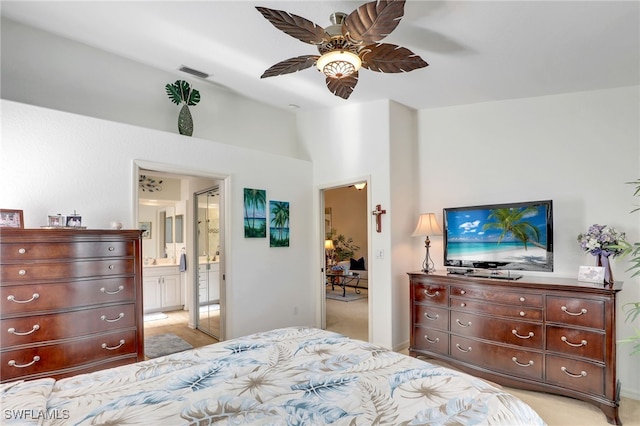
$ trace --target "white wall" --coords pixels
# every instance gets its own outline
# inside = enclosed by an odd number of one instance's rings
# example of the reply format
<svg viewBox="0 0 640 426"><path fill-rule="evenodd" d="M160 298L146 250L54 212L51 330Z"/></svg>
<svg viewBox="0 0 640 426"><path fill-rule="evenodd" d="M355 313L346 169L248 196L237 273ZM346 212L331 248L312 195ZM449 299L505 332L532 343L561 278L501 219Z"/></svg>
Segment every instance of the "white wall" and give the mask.
<svg viewBox="0 0 640 426"><path fill-rule="evenodd" d="M169 165L179 170L229 175L229 207L226 268L227 320L227 338L288 325L314 325L313 287L311 278L312 250L309 232L312 227L312 166L309 162L199 139L66 113L2 100L2 144L0 150L0 180L5 183L0 194L0 207L24 210L25 227L34 228L46 224L47 214L77 210L83 217L83 224L91 228L108 228L111 220L118 217L126 228L137 228L137 218L134 213L137 203L135 191L139 179L133 172L133 163L137 160ZM268 239L243 239L243 191L244 187L266 189L268 200L290 201L291 246L287 248L270 248Z"/></svg>
<svg viewBox="0 0 640 426"><path fill-rule="evenodd" d="M444 207L549 199L554 201L554 254L555 268L551 276L576 277L579 265L595 265L595 260L581 251L576 241L577 235L595 223L609 225L626 232L629 241L640 241L640 213L628 214L638 200L633 198L633 187L624 183L640 178L640 87L615 89L419 111L420 211L442 212ZM624 323L621 308L625 303L640 301L640 277L631 278L626 261L617 259L613 261L613 277L626 283L618 298L618 338L633 334L633 325ZM630 345L618 345L618 372L624 394L640 399L640 365L637 355L630 357ZM433 256L437 268L442 268L442 239L432 238ZM415 258L418 262L425 253L415 251ZM640 329L640 320L634 326Z"/></svg>
<svg viewBox="0 0 640 426"><path fill-rule="evenodd" d="M182 72L168 73L116 55L3 18L0 27L1 74L1 97L5 99L169 132L178 134L177 119L180 107L170 101L165 91L165 85L180 79L187 81L202 94L200 103L190 108L194 122L194 137L284 155L301 158L298 148L294 113L262 104L239 95L232 91ZM181 58L176 58L177 67Z"/></svg>

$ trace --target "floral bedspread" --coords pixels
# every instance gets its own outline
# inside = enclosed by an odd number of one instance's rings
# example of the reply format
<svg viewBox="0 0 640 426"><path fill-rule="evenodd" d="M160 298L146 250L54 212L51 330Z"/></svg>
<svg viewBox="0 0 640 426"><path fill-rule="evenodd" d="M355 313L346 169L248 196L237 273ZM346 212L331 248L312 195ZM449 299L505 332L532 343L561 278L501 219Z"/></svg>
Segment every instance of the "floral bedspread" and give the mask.
<svg viewBox="0 0 640 426"><path fill-rule="evenodd" d="M3 424L85 425L100 424L126 425L237 424L268 425L454 425L544 425L543 420L526 404L510 394L479 379L334 333L312 328L285 328L255 334L155 359L60 380L44 379L0 385Z"/></svg>

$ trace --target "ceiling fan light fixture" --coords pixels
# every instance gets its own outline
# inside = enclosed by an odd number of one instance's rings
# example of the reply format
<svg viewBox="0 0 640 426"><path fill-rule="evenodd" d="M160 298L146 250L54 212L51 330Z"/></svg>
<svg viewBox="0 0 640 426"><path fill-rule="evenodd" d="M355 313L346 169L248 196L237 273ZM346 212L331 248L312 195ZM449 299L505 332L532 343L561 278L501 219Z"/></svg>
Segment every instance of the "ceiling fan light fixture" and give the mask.
<svg viewBox="0 0 640 426"><path fill-rule="evenodd" d="M342 50L333 50L322 55L316 62L316 67L328 77L341 78L354 74L360 69L362 62L359 56L351 52Z"/></svg>

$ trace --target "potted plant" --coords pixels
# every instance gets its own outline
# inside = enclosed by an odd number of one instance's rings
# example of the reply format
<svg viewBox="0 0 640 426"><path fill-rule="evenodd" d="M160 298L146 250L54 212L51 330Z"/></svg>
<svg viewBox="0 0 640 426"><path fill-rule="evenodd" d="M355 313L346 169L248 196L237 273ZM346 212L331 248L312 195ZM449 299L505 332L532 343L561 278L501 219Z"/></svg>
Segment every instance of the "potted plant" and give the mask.
<svg viewBox="0 0 640 426"><path fill-rule="evenodd" d="M183 80L178 80L174 83L165 85L166 91L171 101L177 105L184 104L181 108L178 119L178 129L180 134L183 135L192 136L193 130L193 120L188 106L195 106L200 100L200 96L199 91L191 88L189 83Z"/></svg>
<svg viewBox="0 0 640 426"><path fill-rule="evenodd" d="M630 255L632 257L630 260L632 266L626 270L629 271L635 270L631 277L633 277L640 275L640 242L636 242L632 244L624 242L626 243L620 245L620 247L623 251L622 256ZM622 308L625 313L625 322L633 322L637 320L640 315L640 301L626 303ZM629 343L633 344L633 349L631 355L640 353L640 329L636 329L635 334L620 340L619 343ZM640 179L626 183L635 185L636 187L634 194L636 197L640 196ZM640 211L640 207L638 207L629 212L632 213Z"/></svg>
<svg viewBox="0 0 640 426"><path fill-rule="evenodd" d="M355 252L361 248L353 243L353 239L342 234L337 234L337 230L332 228L330 232L325 238L333 241L334 248L333 253L333 257L336 262L339 262L349 260L353 257Z"/></svg>

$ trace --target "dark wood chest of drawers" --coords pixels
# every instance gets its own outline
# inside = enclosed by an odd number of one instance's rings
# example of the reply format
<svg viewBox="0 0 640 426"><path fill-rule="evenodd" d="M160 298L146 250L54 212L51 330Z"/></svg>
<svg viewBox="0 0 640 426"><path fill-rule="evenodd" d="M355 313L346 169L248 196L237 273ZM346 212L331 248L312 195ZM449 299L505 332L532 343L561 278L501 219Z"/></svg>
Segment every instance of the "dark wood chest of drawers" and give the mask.
<svg viewBox="0 0 640 426"><path fill-rule="evenodd" d="M412 325L409 353L413 356L425 355L444 360L466 372L507 386L558 394L583 400L597 405L604 413L611 424L621 424L618 416L619 386L616 378L615 297L620 288L607 288L598 284L579 283L575 280L542 278L529 280L507 281L466 277L458 275L409 273Z"/></svg>
<svg viewBox="0 0 640 426"><path fill-rule="evenodd" d="M144 360L143 335L141 247L140 231L134 230L3 229L0 234L0 378L2 382L20 379L32 379L44 377L60 378Z"/></svg>

